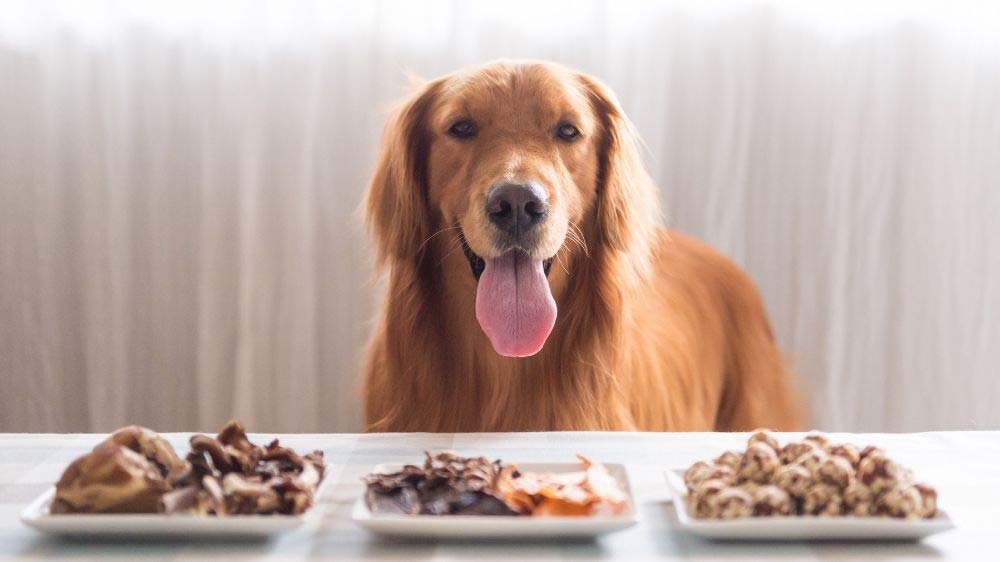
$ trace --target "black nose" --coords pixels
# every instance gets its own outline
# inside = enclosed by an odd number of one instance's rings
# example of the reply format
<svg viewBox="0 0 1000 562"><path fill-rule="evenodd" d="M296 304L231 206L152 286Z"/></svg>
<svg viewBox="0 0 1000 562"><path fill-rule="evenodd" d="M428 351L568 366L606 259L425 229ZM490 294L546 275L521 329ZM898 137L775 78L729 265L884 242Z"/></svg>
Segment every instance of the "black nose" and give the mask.
<svg viewBox="0 0 1000 562"><path fill-rule="evenodd" d="M543 219L548 210L545 193L539 186L533 183L522 184L516 183L502 183L493 187L487 198L486 211L491 221L504 232L516 238L536 225Z"/></svg>

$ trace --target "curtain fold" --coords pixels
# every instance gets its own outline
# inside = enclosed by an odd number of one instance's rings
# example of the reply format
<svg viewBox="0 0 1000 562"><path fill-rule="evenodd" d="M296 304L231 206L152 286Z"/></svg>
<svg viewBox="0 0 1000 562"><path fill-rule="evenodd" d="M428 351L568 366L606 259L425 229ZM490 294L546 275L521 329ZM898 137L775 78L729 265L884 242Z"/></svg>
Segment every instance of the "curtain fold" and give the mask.
<svg viewBox="0 0 1000 562"><path fill-rule="evenodd" d="M763 292L779 342L802 380L815 425L831 430L876 431L997 428L1000 415L1000 183L1000 14L966 12L961 3L922 13L901 2L890 13L853 4L808 10L794 3L523 2L439 2L197 4L108 2L82 12L71 4L14 4L0 20L0 431L105 431L130 422L165 430L211 430L235 415L257 431L354 431L360 429L359 362L376 304L369 246L356 212L389 106L407 90L408 72L428 77L496 58L542 58L561 62L603 78L616 91L646 142L648 168L660 184L670 225L707 240L746 268Z"/></svg>

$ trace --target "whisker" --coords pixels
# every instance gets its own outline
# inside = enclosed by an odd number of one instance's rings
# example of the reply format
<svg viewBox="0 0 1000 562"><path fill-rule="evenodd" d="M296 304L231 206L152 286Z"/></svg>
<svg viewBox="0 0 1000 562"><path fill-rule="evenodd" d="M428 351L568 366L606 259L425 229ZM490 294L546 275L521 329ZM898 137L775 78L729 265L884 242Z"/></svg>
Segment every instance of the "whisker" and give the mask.
<svg viewBox="0 0 1000 562"><path fill-rule="evenodd" d="M574 236L573 234L567 233L566 241L567 243L567 247L571 245L576 247L580 247L580 243L579 242Z"/></svg>
<svg viewBox="0 0 1000 562"><path fill-rule="evenodd" d="M588 258L590 257L589 248L582 230L576 224L571 221L568 221L568 226L570 227L570 231L574 232L575 236L578 238L578 242L585 254Z"/></svg>
<svg viewBox="0 0 1000 562"><path fill-rule="evenodd" d="M566 266L562 256L561 253L557 252L555 256L556 259L560 266L564 271L566 273L567 277L571 277L567 267Z"/></svg>
<svg viewBox="0 0 1000 562"><path fill-rule="evenodd" d="M581 241L584 246L586 252L589 256L589 245L588 245L584 234L582 230L579 226L574 224L573 227L580 238Z"/></svg>
<svg viewBox="0 0 1000 562"><path fill-rule="evenodd" d="M454 253L457 249L461 248L461 243L460 239L456 235L449 244L448 249L444 255L438 263L436 267L440 267L447 258Z"/></svg>
<svg viewBox="0 0 1000 562"><path fill-rule="evenodd" d="M572 230L567 230L567 240L572 243L580 249L589 258L589 253L585 243L581 239L577 233Z"/></svg>
<svg viewBox="0 0 1000 562"><path fill-rule="evenodd" d="M460 227L457 225L444 228L434 233L428 237L422 242L418 248L418 252L422 250L431 239L444 232L451 230L459 229Z"/></svg>

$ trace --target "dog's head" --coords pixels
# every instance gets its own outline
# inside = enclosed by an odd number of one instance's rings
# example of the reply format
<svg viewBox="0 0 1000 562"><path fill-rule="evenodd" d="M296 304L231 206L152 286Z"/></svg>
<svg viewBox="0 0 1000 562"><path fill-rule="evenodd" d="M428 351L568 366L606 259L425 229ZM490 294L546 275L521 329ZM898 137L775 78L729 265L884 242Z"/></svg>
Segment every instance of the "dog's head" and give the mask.
<svg viewBox="0 0 1000 562"><path fill-rule="evenodd" d="M648 240L658 212L652 187L643 167L632 128L612 93L595 79L550 63L502 63L464 70L424 84L401 107L388 125L379 162L368 191L366 209L381 263L418 262L432 237L446 232L457 237L468 262L467 282L476 285L476 317L498 353L509 356L529 356L540 351L554 324L557 310L548 278L556 254L610 252L632 264L622 275L639 273L648 259Z"/></svg>

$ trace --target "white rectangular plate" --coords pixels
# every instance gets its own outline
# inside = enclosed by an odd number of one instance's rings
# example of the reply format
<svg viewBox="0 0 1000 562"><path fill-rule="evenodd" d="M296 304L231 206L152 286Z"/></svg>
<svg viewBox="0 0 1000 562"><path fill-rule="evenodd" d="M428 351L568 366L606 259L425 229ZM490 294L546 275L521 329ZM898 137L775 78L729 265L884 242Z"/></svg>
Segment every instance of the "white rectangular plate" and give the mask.
<svg viewBox="0 0 1000 562"><path fill-rule="evenodd" d="M182 514L49 514L49 505L55 494L55 488L50 488L28 506L21 514L21 521L25 524L46 533L68 536L106 538L191 538L212 539L261 538L295 529L318 520L324 507L322 501L323 492L330 478L324 478L317 490L314 505L301 515L246 515L219 517Z"/></svg>
<svg viewBox="0 0 1000 562"><path fill-rule="evenodd" d="M686 488L683 479L684 469L667 470L666 477L680 529L701 536L714 539L747 540L887 540L917 540L953 528L953 524L945 512L939 510L937 515L931 519L909 520L884 517L863 517L851 516L829 517L794 516L756 517L732 520L713 520L699 519L690 514L685 500Z"/></svg>
<svg viewBox="0 0 1000 562"><path fill-rule="evenodd" d="M467 539L468 538L529 538L552 537L593 537L623 529L636 524L635 505L625 467L619 464L604 464L610 474L619 482L629 499L629 508L625 513L616 516L568 517L480 516L390 515L374 514L370 512L363 497L358 499L353 509L352 518L360 526L382 535L414 537ZM513 463L522 471L553 473L579 471L582 467L577 463ZM402 465L378 465L372 471L379 473L388 473L400 470Z"/></svg>

